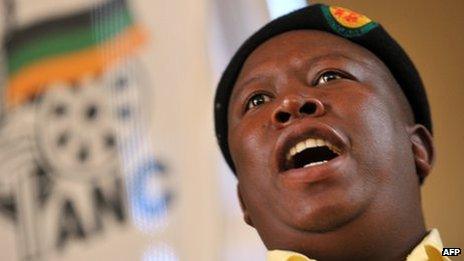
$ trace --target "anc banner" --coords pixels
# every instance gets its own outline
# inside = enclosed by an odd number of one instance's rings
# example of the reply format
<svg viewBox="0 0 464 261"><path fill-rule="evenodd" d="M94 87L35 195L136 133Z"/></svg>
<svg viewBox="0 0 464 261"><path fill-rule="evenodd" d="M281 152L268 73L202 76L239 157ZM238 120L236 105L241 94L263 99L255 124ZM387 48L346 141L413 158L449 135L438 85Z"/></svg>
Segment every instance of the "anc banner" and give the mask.
<svg viewBox="0 0 464 261"><path fill-rule="evenodd" d="M9 32L3 45L6 53L7 73L7 84L2 90L2 115L0 126L0 219L8 220L17 232L18 258L32 260L60 260L80 246L85 249L85 241L97 242L106 240L100 235L126 233L138 238L136 231L156 231L163 223L174 194L169 182L169 169L153 155L150 139L147 134L147 119L143 112L143 89L148 87L137 59L147 39L147 33L134 19L125 1L111 0L83 11L41 21L23 28L14 28ZM148 185L157 184L155 193Z"/></svg>

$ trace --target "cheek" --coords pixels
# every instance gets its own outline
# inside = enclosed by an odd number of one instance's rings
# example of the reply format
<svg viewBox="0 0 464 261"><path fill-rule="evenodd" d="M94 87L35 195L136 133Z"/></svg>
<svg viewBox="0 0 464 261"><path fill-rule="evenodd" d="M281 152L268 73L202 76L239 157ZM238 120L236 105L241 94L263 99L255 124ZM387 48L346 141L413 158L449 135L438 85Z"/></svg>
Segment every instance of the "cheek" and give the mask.
<svg viewBox="0 0 464 261"><path fill-rule="evenodd" d="M347 97L351 104L350 109L339 112L346 119L353 119L348 122L347 128L350 128L352 149L353 155L361 165L363 172L368 173L369 178L374 180L383 179L390 179L394 176L403 174L407 171L411 171L410 165L413 164L409 146L408 148L409 140L402 118L397 113L396 106L398 106L393 99L384 93L378 93L370 89L364 92L362 89ZM348 106L347 102L344 106Z"/></svg>
<svg viewBox="0 0 464 261"><path fill-rule="evenodd" d="M364 126L365 135L369 140L369 144L378 152L383 152L384 157L377 157L387 160L394 160L396 156L402 154L409 143L408 137L402 117L397 113L396 106L392 99L375 96L369 96L363 100L363 105L360 111L359 125Z"/></svg>
<svg viewBox="0 0 464 261"><path fill-rule="evenodd" d="M271 135L268 122L266 116L261 113L260 115L256 114L251 117L244 118L229 131L229 141L231 154L236 168L238 172L264 171L269 164L269 160L272 150Z"/></svg>

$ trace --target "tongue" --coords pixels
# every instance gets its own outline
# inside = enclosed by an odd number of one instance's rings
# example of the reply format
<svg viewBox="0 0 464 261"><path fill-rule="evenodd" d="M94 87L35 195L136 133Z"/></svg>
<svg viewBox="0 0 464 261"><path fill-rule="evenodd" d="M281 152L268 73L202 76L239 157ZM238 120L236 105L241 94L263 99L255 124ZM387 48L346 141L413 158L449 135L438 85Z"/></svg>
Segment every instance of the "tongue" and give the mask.
<svg viewBox="0 0 464 261"><path fill-rule="evenodd" d="M330 150L326 145L322 147L308 148L293 156L293 164L294 168L301 168L309 164L317 162L328 161L338 156L338 155Z"/></svg>

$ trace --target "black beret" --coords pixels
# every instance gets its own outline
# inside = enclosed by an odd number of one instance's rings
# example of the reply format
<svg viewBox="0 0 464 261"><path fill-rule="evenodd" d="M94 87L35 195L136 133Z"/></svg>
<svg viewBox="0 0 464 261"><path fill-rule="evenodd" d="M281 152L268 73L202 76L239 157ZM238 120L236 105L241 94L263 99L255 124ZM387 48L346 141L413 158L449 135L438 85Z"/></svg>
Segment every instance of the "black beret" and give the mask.
<svg viewBox="0 0 464 261"><path fill-rule="evenodd" d="M228 124L227 120L229 99L237 78L246 59L257 47L272 37L288 31L306 29L318 30L328 32L340 36L366 48L378 57L387 66L405 94L414 114L415 122L423 125L432 133L432 124L427 96L421 79L414 65L408 56L398 43L393 39L381 25L360 14L345 8L316 4L298 10L276 19L270 22L260 29L244 42L234 55L222 75L216 91L214 108L215 126L216 136L222 152L228 164L235 174L235 168L229 151L228 140Z"/></svg>

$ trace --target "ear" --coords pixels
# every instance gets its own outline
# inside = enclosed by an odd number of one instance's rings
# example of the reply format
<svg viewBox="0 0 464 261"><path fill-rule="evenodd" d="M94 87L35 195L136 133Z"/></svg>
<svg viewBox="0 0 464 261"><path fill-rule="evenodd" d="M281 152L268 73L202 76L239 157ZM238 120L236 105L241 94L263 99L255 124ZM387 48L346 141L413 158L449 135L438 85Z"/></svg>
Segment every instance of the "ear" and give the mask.
<svg viewBox="0 0 464 261"><path fill-rule="evenodd" d="M242 209L242 211L245 223L246 223L251 226L254 227L253 223L251 220L249 213L245 204L242 197L240 187L238 183L237 185L237 193L241 209Z"/></svg>
<svg viewBox="0 0 464 261"><path fill-rule="evenodd" d="M428 129L421 125L418 124L408 128L411 143L415 161L416 169L418 175L421 183L427 177L430 172L435 159L433 140L432 136Z"/></svg>

